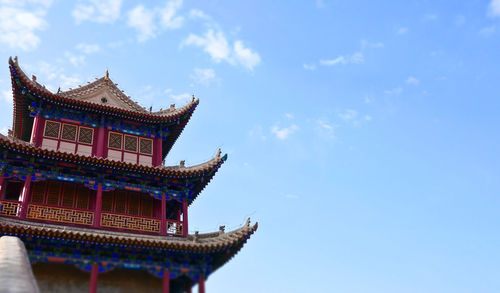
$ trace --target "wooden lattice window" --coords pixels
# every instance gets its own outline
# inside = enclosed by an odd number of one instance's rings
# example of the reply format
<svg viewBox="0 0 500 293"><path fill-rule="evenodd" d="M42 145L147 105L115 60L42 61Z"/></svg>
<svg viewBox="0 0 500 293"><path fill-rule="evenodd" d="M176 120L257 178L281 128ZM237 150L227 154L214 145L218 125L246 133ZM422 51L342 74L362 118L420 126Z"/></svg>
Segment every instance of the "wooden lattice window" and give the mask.
<svg viewBox="0 0 500 293"><path fill-rule="evenodd" d="M83 209L88 209L89 207L90 194L91 192L89 189L82 186L79 186L78 191L78 195L76 204L76 208Z"/></svg>
<svg viewBox="0 0 500 293"><path fill-rule="evenodd" d="M63 185L63 187L62 200L61 205L67 207L74 207L76 189L76 185L71 183L67 183Z"/></svg>
<svg viewBox="0 0 500 293"><path fill-rule="evenodd" d="M153 215L153 198L149 197L143 197L141 200L141 212L142 216L152 217Z"/></svg>
<svg viewBox="0 0 500 293"><path fill-rule="evenodd" d="M102 208L101 206L102 211L112 212L113 210L113 194L109 192L106 192L102 194Z"/></svg>
<svg viewBox="0 0 500 293"><path fill-rule="evenodd" d="M126 151L137 152L137 143L138 145L137 137L125 135L124 142L124 148Z"/></svg>
<svg viewBox="0 0 500 293"><path fill-rule="evenodd" d="M79 143L92 144L93 138L93 129L89 128L80 127L79 131L78 140Z"/></svg>
<svg viewBox="0 0 500 293"><path fill-rule="evenodd" d="M47 202L45 202L49 205L58 205L59 199L59 193L61 185L61 183L56 181L50 181L48 182L47 195Z"/></svg>
<svg viewBox="0 0 500 293"><path fill-rule="evenodd" d="M121 149L122 147L122 135L118 133L110 132L109 134L109 138L108 145L110 148Z"/></svg>
<svg viewBox="0 0 500 293"><path fill-rule="evenodd" d="M140 201L140 199L138 195L136 194L129 194L128 197L129 197L128 204L128 214L135 215L139 215Z"/></svg>
<svg viewBox="0 0 500 293"><path fill-rule="evenodd" d="M125 213L126 211L126 201L127 203L126 193L122 191L117 191L119 192L115 192L115 212L121 213Z"/></svg>
<svg viewBox="0 0 500 293"><path fill-rule="evenodd" d="M39 203L43 204L45 200L45 182L34 182L31 188L32 192L31 198L31 202L35 203Z"/></svg>
<svg viewBox="0 0 500 293"><path fill-rule="evenodd" d="M65 124L63 124L62 130L61 139L72 141L76 141L77 131L77 126L73 125Z"/></svg>
<svg viewBox="0 0 500 293"><path fill-rule="evenodd" d="M152 154L153 143L151 139L145 139L141 138L140 141L140 153L145 154Z"/></svg>
<svg viewBox="0 0 500 293"><path fill-rule="evenodd" d="M61 123L50 121L46 121L44 133L44 137L59 138L60 124Z"/></svg>

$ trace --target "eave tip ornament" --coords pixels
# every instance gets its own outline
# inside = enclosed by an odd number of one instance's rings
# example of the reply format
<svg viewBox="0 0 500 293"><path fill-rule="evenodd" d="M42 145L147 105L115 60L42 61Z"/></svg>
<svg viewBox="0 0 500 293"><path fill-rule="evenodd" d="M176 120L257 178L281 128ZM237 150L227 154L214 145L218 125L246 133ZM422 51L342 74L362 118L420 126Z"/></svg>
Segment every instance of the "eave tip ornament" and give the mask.
<svg viewBox="0 0 500 293"><path fill-rule="evenodd" d="M108 69L106 69L104 78L107 80L109 80L109 73Z"/></svg>

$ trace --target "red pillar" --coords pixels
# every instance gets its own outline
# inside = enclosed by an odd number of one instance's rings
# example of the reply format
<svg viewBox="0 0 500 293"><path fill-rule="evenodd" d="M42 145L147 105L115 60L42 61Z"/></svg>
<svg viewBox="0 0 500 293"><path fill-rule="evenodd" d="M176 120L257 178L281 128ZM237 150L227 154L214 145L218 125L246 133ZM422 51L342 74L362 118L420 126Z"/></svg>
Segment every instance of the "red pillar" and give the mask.
<svg viewBox="0 0 500 293"><path fill-rule="evenodd" d="M100 127L98 128L97 137L97 147L95 155L99 158L105 157L104 156L104 142L105 136L104 138L105 131L104 127Z"/></svg>
<svg viewBox="0 0 500 293"><path fill-rule="evenodd" d="M161 137L159 138L155 138L154 141L154 153L153 162L153 166L158 166L162 164L162 139Z"/></svg>
<svg viewBox="0 0 500 293"><path fill-rule="evenodd" d="M34 147L40 147L42 142L45 118L44 119L41 115L37 115L36 117L35 115L32 131L31 138L30 142L36 146Z"/></svg>
<svg viewBox="0 0 500 293"><path fill-rule="evenodd" d="M204 278L203 276L199 276L198 285L198 292L201 293L205 293L205 285Z"/></svg>
<svg viewBox="0 0 500 293"><path fill-rule="evenodd" d="M96 202L94 214L94 220L93 227L100 227L101 212L102 206L102 184L98 184L98 186L96 196Z"/></svg>
<svg viewBox="0 0 500 293"><path fill-rule="evenodd" d="M187 237L188 233L188 214L187 212L188 208L187 203L187 199L184 199L183 204L183 237Z"/></svg>
<svg viewBox="0 0 500 293"><path fill-rule="evenodd" d="M98 272L99 265L97 264L92 264L91 274L89 290L89 293L96 293L97 291Z"/></svg>
<svg viewBox="0 0 500 293"><path fill-rule="evenodd" d="M30 191L32 176L27 176L25 181L21 196L21 201L22 201L21 205L21 209L20 218L22 218L22 219L26 218L28 206L30 198Z"/></svg>
<svg viewBox="0 0 500 293"><path fill-rule="evenodd" d="M161 233L162 235L166 235L167 233L167 229L166 224L167 226L166 219L166 195L162 195L161 202Z"/></svg>
<svg viewBox="0 0 500 293"><path fill-rule="evenodd" d="M5 185L5 181L4 179L6 178L2 177L5 175L2 173L0 173L0 200L3 200L4 198Z"/></svg>
<svg viewBox="0 0 500 293"><path fill-rule="evenodd" d="M170 275L169 270L165 269L164 268L163 285L163 293L169 293L170 291Z"/></svg>

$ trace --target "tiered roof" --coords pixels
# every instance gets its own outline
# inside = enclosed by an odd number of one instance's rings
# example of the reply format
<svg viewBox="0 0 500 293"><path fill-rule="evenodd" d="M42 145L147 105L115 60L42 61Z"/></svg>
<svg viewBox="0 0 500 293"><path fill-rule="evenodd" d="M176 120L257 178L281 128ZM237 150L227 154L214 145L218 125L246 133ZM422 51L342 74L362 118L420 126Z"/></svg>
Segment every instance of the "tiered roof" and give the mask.
<svg viewBox="0 0 500 293"><path fill-rule="evenodd" d="M107 70L104 77L98 79L86 85L66 91L60 91L53 93L36 81L36 76L30 79L19 66L17 57L13 58L9 58L14 98L14 115L13 130L16 137L24 138L26 135L21 127L23 122L29 115L29 107L32 101L28 101L22 92L27 90L49 104L54 104L91 113L102 114L108 115L113 117L142 123L155 124L162 123L170 126L170 134L166 139L163 146L163 158L171 148L189 120L193 112L199 103L199 99L192 98L187 104L179 108L175 108L175 105L171 105L169 109L162 109L155 112L146 110L134 101L128 96L124 94L110 78ZM28 127L29 132L32 129Z"/></svg>

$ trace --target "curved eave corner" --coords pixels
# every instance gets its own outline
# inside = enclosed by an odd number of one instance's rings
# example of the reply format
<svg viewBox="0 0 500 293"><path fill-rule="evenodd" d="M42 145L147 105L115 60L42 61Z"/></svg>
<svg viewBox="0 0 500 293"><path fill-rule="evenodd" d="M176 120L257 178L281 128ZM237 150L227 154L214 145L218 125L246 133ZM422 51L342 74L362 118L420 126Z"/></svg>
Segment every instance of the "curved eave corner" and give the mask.
<svg viewBox="0 0 500 293"><path fill-rule="evenodd" d="M225 154L221 157L220 158L219 156L220 160L215 167L207 172L208 173L207 175L209 176L203 176L202 179L201 184L200 184L195 188L193 196L189 199L188 200L188 206L192 204L198 196L204 189L212 179L213 178L215 174L226 160L227 160L228 156L229 155ZM218 154L220 153L220 149L219 148Z"/></svg>

